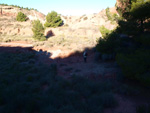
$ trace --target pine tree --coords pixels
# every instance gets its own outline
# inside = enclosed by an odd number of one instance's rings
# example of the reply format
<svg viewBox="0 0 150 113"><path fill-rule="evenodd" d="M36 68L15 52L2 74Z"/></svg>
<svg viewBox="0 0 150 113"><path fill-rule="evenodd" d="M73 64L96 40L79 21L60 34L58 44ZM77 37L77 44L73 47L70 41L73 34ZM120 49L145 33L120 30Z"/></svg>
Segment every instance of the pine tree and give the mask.
<svg viewBox="0 0 150 113"><path fill-rule="evenodd" d="M60 16L58 16L57 12L53 11L52 12L47 14L46 19L46 23L43 25L46 27L56 27L61 26L63 22Z"/></svg>
<svg viewBox="0 0 150 113"><path fill-rule="evenodd" d="M41 22L39 21L41 20L35 20L35 22L34 20L32 24L33 24L32 30L34 34L33 37L35 39L42 41L46 40L46 38L44 36L44 30L45 30Z"/></svg>
<svg viewBox="0 0 150 113"><path fill-rule="evenodd" d="M143 26L144 27L143 25L145 20L149 18L150 18L150 0L144 1L146 0L137 0L137 1L132 3L130 12L131 14L132 19L137 20L135 21L140 22L140 27L142 32L144 30Z"/></svg>

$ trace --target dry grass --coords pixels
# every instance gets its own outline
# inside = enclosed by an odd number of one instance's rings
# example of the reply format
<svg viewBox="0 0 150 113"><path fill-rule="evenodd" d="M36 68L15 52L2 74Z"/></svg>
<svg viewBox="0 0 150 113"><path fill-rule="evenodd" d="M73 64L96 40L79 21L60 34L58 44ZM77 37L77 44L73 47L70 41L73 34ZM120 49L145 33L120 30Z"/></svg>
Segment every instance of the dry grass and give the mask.
<svg viewBox="0 0 150 113"><path fill-rule="evenodd" d="M34 42L34 39L32 37L26 36L22 36L12 35L8 35L2 34L4 35L0 35L0 42L5 42L18 41L27 41Z"/></svg>

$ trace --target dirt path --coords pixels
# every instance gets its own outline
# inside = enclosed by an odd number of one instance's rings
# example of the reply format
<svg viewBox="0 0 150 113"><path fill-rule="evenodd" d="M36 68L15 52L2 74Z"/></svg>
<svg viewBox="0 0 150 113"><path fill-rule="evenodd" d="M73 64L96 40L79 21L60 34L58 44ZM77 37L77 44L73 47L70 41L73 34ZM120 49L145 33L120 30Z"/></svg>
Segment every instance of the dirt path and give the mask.
<svg viewBox="0 0 150 113"><path fill-rule="evenodd" d="M80 55L76 56L72 56L65 59L60 59L58 62L59 75L67 75L68 77L73 75L77 75L89 77L93 78L94 77L102 77L106 76L104 77L108 78L106 77L114 79L113 78L113 77L116 73L118 70L118 68L117 68L115 63L113 62L103 62L99 63L94 61L94 52L90 54L89 54L87 58L87 62L85 63L83 59L82 52Z"/></svg>

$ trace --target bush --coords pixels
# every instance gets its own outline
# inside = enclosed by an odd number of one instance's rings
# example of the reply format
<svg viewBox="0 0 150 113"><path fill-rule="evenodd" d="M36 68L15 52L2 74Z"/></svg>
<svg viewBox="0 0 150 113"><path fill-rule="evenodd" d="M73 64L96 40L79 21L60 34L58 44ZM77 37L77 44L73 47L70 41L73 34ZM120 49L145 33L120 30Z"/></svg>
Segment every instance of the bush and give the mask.
<svg viewBox="0 0 150 113"><path fill-rule="evenodd" d="M32 30L34 34L33 37L33 38L37 40L42 41L46 40L46 38L44 36L44 30L45 30L42 24L41 22L40 24L40 20L35 20L35 22L34 20L32 24L33 24Z"/></svg>
<svg viewBox="0 0 150 113"><path fill-rule="evenodd" d="M109 35L106 35L107 33L105 34L106 36L102 39L101 37L100 40L99 39L97 46L96 44L96 48L99 52L103 53L112 54L110 53L115 53L117 48L118 45L119 47L119 40L118 35L114 32Z"/></svg>
<svg viewBox="0 0 150 113"><path fill-rule="evenodd" d="M16 20L22 22L27 20L27 17L24 13L20 12L19 12L16 18Z"/></svg>
<svg viewBox="0 0 150 113"><path fill-rule="evenodd" d="M57 12L53 11L52 12L47 14L46 19L46 23L43 25L46 27L57 27L62 25L63 23L63 22L60 16L58 16Z"/></svg>
<svg viewBox="0 0 150 113"><path fill-rule="evenodd" d="M110 34L111 32L112 31L108 29L103 26L100 27L100 31L101 33L103 38Z"/></svg>
<svg viewBox="0 0 150 113"><path fill-rule="evenodd" d="M114 21L118 22L119 19L120 21L120 17L115 13L116 14L111 14L110 10L109 9L108 7L106 10L106 15L109 21L110 19L111 22L115 22Z"/></svg>
<svg viewBox="0 0 150 113"><path fill-rule="evenodd" d="M118 63L121 67L123 72L128 79L131 79L137 81L146 86L150 86L150 67L149 69L150 65L150 58L149 60L150 56L150 51L148 50L147 50L140 49L135 52L131 54L127 55L121 54L117 55L117 61Z"/></svg>
<svg viewBox="0 0 150 113"><path fill-rule="evenodd" d="M108 19L108 20L112 21L112 16L108 7L106 10L106 15Z"/></svg>

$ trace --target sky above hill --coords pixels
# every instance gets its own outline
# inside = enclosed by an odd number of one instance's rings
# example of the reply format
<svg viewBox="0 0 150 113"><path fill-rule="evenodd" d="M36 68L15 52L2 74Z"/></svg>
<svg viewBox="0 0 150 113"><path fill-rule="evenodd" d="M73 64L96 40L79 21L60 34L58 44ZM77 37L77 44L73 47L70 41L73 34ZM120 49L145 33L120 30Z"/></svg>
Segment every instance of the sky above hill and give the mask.
<svg viewBox="0 0 150 113"><path fill-rule="evenodd" d="M39 11L45 14L49 13L47 12L55 11L59 13L59 14L66 15L80 15L96 13L100 12L102 9L106 9L107 7L111 7L115 6L116 0L0 0L0 3L4 3L10 5L17 5L25 7L37 9Z"/></svg>

